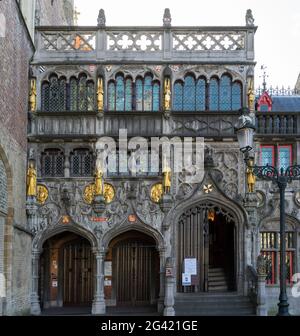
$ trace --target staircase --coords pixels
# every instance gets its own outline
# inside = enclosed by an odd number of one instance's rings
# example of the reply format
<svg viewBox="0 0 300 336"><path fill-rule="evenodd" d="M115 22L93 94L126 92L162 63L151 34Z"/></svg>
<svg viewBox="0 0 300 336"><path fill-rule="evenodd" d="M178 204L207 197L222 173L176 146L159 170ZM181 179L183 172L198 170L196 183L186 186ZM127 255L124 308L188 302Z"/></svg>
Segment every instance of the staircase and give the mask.
<svg viewBox="0 0 300 336"><path fill-rule="evenodd" d="M236 316L255 315L255 307L248 297L242 296L234 292L226 292L216 291L211 293L208 292L204 293L177 293L175 297L175 303L174 307L176 316Z"/></svg>
<svg viewBox="0 0 300 336"><path fill-rule="evenodd" d="M225 274L225 272L223 268L212 268L210 267L208 271L208 291L211 292L220 291L224 292L228 290L228 280Z"/></svg>

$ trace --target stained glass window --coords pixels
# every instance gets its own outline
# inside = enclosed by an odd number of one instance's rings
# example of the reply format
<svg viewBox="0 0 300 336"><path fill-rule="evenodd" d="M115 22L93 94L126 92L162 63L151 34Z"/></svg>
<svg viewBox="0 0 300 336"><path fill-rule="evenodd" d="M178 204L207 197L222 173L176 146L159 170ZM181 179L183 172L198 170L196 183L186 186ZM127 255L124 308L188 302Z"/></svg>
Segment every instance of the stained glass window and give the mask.
<svg viewBox="0 0 300 336"><path fill-rule="evenodd" d="M153 85L153 99L152 97L153 104L153 108L152 106L153 111L159 111L160 103L160 86L158 82L155 82Z"/></svg>
<svg viewBox="0 0 300 336"><path fill-rule="evenodd" d="M218 80L214 78L213 77L210 81L209 88L209 109L213 111L217 111L219 108L219 87Z"/></svg>
<svg viewBox="0 0 300 336"><path fill-rule="evenodd" d="M184 111L195 111L195 79L191 76L190 75L185 78L184 87L184 92L183 107Z"/></svg>
<svg viewBox="0 0 300 336"><path fill-rule="evenodd" d="M115 109L115 86L114 82L110 82L108 85L108 110L110 111L114 111Z"/></svg>
<svg viewBox="0 0 300 336"><path fill-rule="evenodd" d="M177 82L174 84L173 105L173 109L176 111L182 111L183 109L183 86L181 82Z"/></svg>
<svg viewBox="0 0 300 336"><path fill-rule="evenodd" d="M116 77L116 111L124 111L125 96L124 79L123 77L119 75L119 76Z"/></svg>
<svg viewBox="0 0 300 336"><path fill-rule="evenodd" d="M77 79L75 78L71 78L70 81L70 110L73 111L77 111L78 92L77 89Z"/></svg>
<svg viewBox="0 0 300 336"><path fill-rule="evenodd" d="M131 111L132 109L132 79L128 78L127 77L125 84L125 110L127 111Z"/></svg>
<svg viewBox="0 0 300 336"><path fill-rule="evenodd" d="M138 111L142 111L143 109L143 83L141 79L137 79L135 84L136 88L136 110Z"/></svg>
<svg viewBox="0 0 300 336"><path fill-rule="evenodd" d="M231 110L231 80L229 76L225 75L224 74L221 78L220 83L220 110L226 111Z"/></svg>
<svg viewBox="0 0 300 336"><path fill-rule="evenodd" d="M291 154L291 146L289 145L285 145L287 146L278 146L278 166L279 168L283 168L285 169L292 164L291 159L292 155Z"/></svg>
<svg viewBox="0 0 300 336"><path fill-rule="evenodd" d="M241 102L242 92L241 84L237 82L234 82L232 88L232 110L238 110L241 108L242 104Z"/></svg>
<svg viewBox="0 0 300 336"><path fill-rule="evenodd" d="M79 80L78 95L78 110L81 111L86 111L87 109L87 93L86 82L87 78L86 75L82 75Z"/></svg>
<svg viewBox="0 0 300 336"><path fill-rule="evenodd" d="M95 109L94 100L94 83L91 81L90 80L87 84L87 110L89 111L93 111Z"/></svg>
<svg viewBox="0 0 300 336"><path fill-rule="evenodd" d="M205 111L206 105L206 83L205 79L201 78L199 79L198 79L196 87L196 110L199 111Z"/></svg>
<svg viewBox="0 0 300 336"><path fill-rule="evenodd" d="M152 109L152 77L148 75L147 75L144 80L144 111L151 111Z"/></svg>
<svg viewBox="0 0 300 336"><path fill-rule="evenodd" d="M274 164L274 146L261 146L261 165L263 166L268 164L273 166Z"/></svg>

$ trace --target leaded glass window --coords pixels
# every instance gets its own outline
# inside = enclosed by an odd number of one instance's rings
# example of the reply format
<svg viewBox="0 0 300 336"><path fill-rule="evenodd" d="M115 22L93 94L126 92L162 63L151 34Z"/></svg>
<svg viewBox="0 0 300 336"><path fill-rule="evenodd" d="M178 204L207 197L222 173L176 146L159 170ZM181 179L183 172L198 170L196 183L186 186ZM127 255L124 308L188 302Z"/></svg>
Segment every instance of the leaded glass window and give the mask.
<svg viewBox="0 0 300 336"><path fill-rule="evenodd" d="M196 110L199 111L205 111L206 107L206 82L204 78L199 78L197 82L196 89Z"/></svg>
<svg viewBox="0 0 300 336"><path fill-rule="evenodd" d="M88 149L76 149L71 153L70 157L71 167L71 176L77 177L82 176L92 176L93 172L94 162L94 158L92 152Z"/></svg>
<svg viewBox="0 0 300 336"><path fill-rule="evenodd" d="M89 111L93 111L95 109L94 98L94 83L92 81L88 81L87 86L87 110Z"/></svg>
<svg viewBox="0 0 300 336"><path fill-rule="evenodd" d="M137 79L135 84L136 100L136 110L138 111L142 111L143 109L143 84L142 79Z"/></svg>
<svg viewBox="0 0 300 336"><path fill-rule="evenodd" d="M64 175L64 155L62 151L58 149L47 149L42 153L41 158L41 162L42 172L43 176L48 177L63 177Z"/></svg>
<svg viewBox="0 0 300 336"><path fill-rule="evenodd" d="M131 78L127 78L125 84L125 110L127 111L131 111L132 109L132 80Z"/></svg>
<svg viewBox="0 0 300 336"><path fill-rule="evenodd" d="M209 89L209 109L213 111L217 111L219 108L219 84L217 79L213 78L210 80Z"/></svg>
<svg viewBox="0 0 300 336"><path fill-rule="evenodd" d="M190 75L185 78L184 87L184 88L183 109L186 111L195 111L195 101L196 103L195 96L195 78L194 80L193 76Z"/></svg>
<svg viewBox="0 0 300 336"><path fill-rule="evenodd" d="M108 110L110 111L114 111L115 109L115 86L114 82L110 82L108 85Z"/></svg>
<svg viewBox="0 0 300 336"><path fill-rule="evenodd" d="M153 104L153 111L159 111L160 103L160 86L158 82L154 82L153 87L153 96L152 100Z"/></svg>
<svg viewBox="0 0 300 336"><path fill-rule="evenodd" d="M42 103L42 111L49 111L50 93L50 86L48 82L43 82L42 87L42 93L41 97Z"/></svg>
<svg viewBox="0 0 300 336"><path fill-rule="evenodd" d="M86 75L81 75L80 79L79 77L78 98L78 110L81 111L86 111L87 109L87 87L86 83L87 79Z"/></svg>
<svg viewBox="0 0 300 336"><path fill-rule="evenodd" d="M224 74L221 78L220 83L220 110L226 111L231 110L231 96L232 98L231 89L231 79L229 76L225 75Z"/></svg>
<svg viewBox="0 0 300 336"><path fill-rule="evenodd" d="M73 111L77 111L78 103L77 105L78 99L78 87L77 79L75 78L71 78L70 81L70 110Z"/></svg>
<svg viewBox="0 0 300 336"><path fill-rule="evenodd" d="M152 77L148 75L147 75L144 80L144 111L151 111L152 109Z"/></svg>
<svg viewBox="0 0 300 336"><path fill-rule="evenodd" d="M116 110L119 111L124 111L125 95L124 80L123 76L119 75L116 78Z"/></svg>
<svg viewBox="0 0 300 336"><path fill-rule="evenodd" d="M278 146L278 167L281 168L285 169L292 164L291 160L292 156L291 149L292 149L290 145L285 145L287 146Z"/></svg>
<svg viewBox="0 0 300 336"><path fill-rule="evenodd" d="M261 165L264 166L268 164L273 166L274 164L274 146L261 146Z"/></svg>
<svg viewBox="0 0 300 336"><path fill-rule="evenodd" d="M183 84L180 82L175 82L174 86L173 103L173 109L176 111L182 111L183 109Z"/></svg>
<svg viewBox="0 0 300 336"><path fill-rule="evenodd" d="M49 110L52 111L59 111L60 109L60 103L61 101L59 93L60 93L60 87L58 79L56 76L52 76L50 79L50 86L49 105Z"/></svg>
<svg viewBox="0 0 300 336"><path fill-rule="evenodd" d="M240 83L236 82L234 82L232 88L232 110L239 110L242 106L242 100L241 102L242 96L242 87Z"/></svg>

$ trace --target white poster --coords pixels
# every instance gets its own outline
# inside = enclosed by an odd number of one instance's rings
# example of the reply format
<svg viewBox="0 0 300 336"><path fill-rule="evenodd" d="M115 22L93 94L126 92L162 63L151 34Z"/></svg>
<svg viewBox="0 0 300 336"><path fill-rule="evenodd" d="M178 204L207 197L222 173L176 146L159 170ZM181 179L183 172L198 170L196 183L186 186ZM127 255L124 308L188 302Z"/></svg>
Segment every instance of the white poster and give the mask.
<svg viewBox="0 0 300 336"><path fill-rule="evenodd" d="M185 258L184 261L184 272L189 274L192 275L197 275L197 259L195 258Z"/></svg>
<svg viewBox="0 0 300 336"><path fill-rule="evenodd" d="M182 286L190 286L191 284L191 274L187 273L182 273Z"/></svg>
<svg viewBox="0 0 300 336"><path fill-rule="evenodd" d="M105 261L104 264L104 275L107 276L112 276L112 262L110 261Z"/></svg>

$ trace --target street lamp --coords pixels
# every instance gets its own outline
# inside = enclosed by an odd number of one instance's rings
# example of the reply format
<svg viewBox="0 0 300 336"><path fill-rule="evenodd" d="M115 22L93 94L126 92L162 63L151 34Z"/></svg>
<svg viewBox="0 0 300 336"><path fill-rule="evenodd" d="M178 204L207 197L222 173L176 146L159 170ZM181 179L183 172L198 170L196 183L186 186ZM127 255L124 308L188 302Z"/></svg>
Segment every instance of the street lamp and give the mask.
<svg viewBox="0 0 300 336"><path fill-rule="evenodd" d="M277 183L280 195L280 291L278 307L278 316L288 316L289 312L288 307L289 307L288 298L286 292L286 246L285 223L285 191L287 184L293 180L300 180L300 165L296 165L285 168L277 168L269 165L263 166L253 166L253 158L250 158L249 152L253 149L253 137L255 128L249 115L248 114L248 109L243 109L241 114L235 127L240 149L244 154L246 163L249 167L251 165L253 169L253 174L259 178Z"/></svg>

